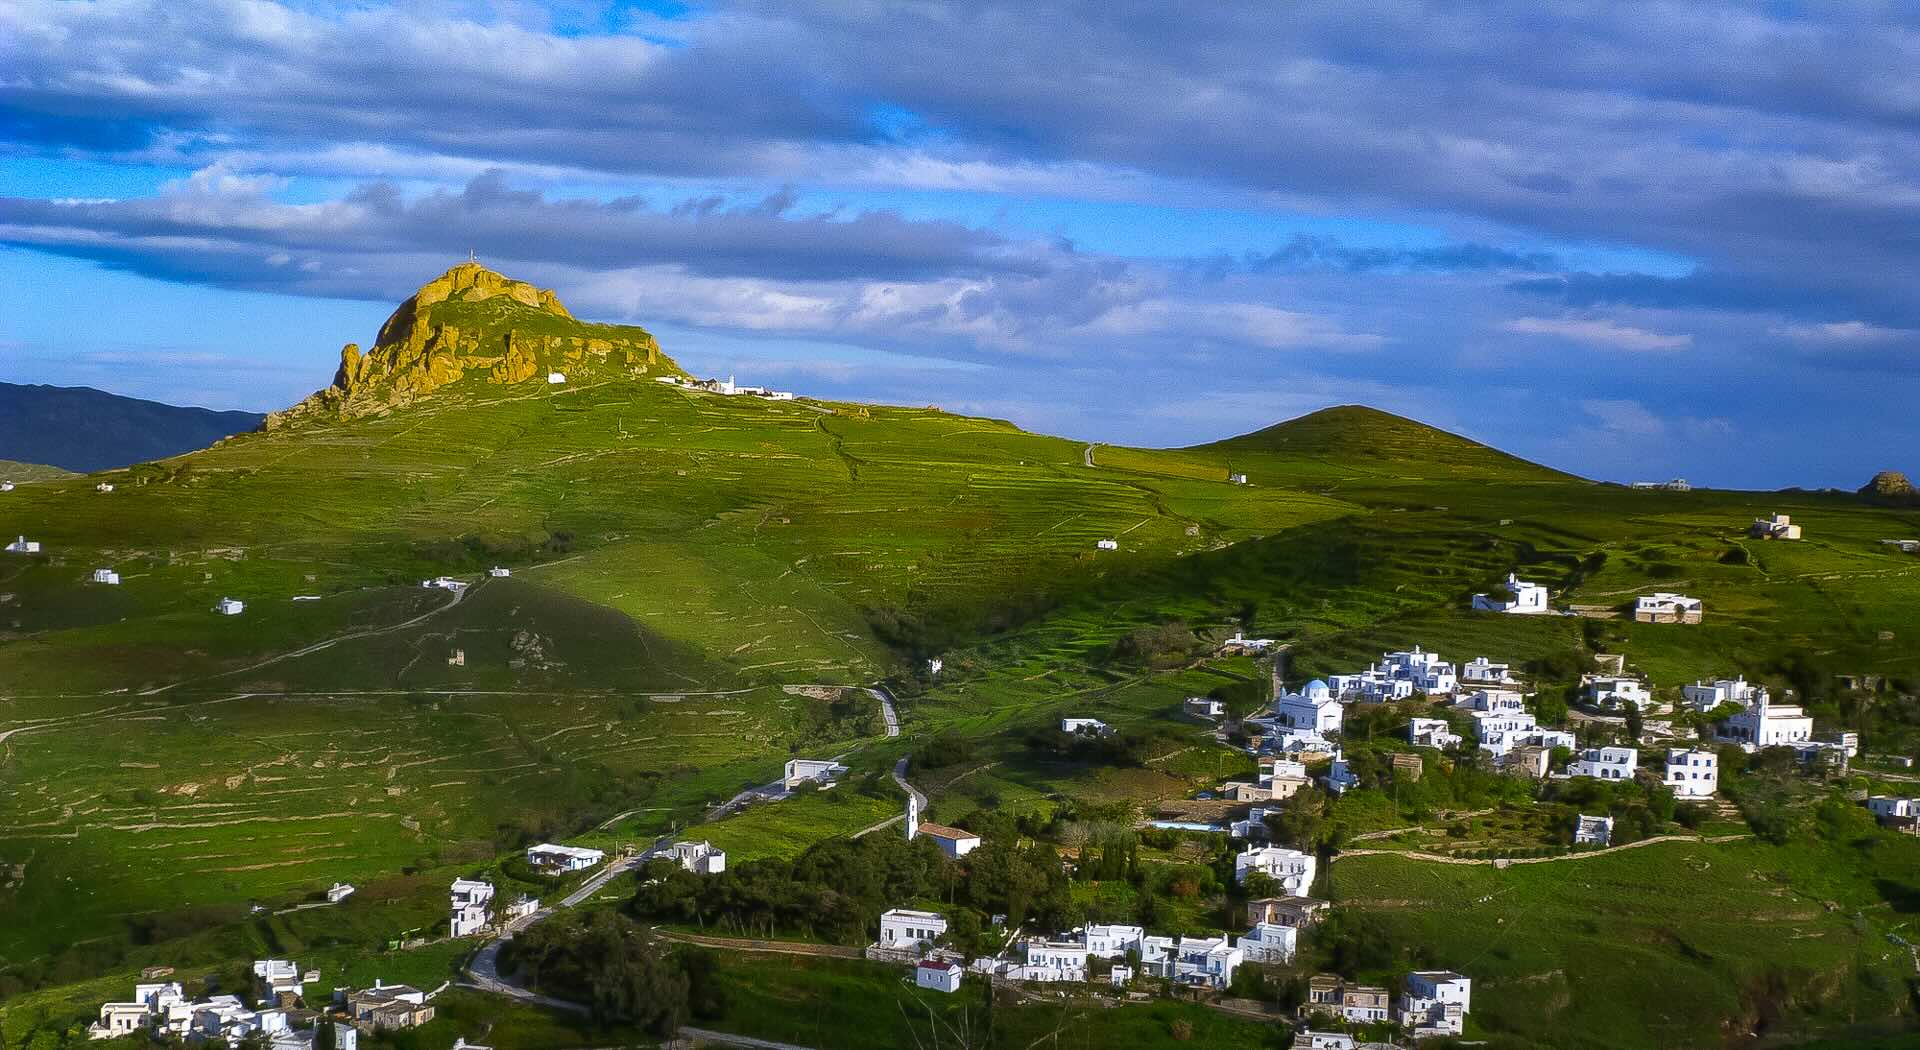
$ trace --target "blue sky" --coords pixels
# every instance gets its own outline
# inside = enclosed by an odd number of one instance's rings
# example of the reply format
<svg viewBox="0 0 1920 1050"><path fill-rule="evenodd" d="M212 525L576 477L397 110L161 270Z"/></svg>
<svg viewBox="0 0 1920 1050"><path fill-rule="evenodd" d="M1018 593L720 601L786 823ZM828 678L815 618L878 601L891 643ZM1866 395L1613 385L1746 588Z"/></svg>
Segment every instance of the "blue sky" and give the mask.
<svg viewBox="0 0 1920 1050"><path fill-rule="evenodd" d="M81 384L182 403L269 410L326 383L343 342L367 342L392 303L472 249L498 269L556 290L578 315L648 324L683 363L833 396L944 405L1078 438L1175 445L1214 439L1332 404L1373 403L1592 477L1679 477L1735 487L1855 486L1920 445L1920 301L1920 121L1909 83L1920 37L1895 8L1877 4L1413 5L1366 0L1259 10L1055 3L879 6L821 2L364 4L22 0L0 14L0 380Z"/></svg>

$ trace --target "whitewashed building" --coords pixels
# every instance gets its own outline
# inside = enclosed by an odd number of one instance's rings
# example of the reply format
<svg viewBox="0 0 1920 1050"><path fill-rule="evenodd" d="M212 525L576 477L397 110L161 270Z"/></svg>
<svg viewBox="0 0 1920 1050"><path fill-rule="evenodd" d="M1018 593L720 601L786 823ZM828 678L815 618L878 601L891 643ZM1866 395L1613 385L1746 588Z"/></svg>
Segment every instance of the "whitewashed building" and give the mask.
<svg viewBox="0 0 1920 1050"><path fill-rule="evenodd" d="M446 576L442 576L422 581L420 586L424 589L442 589L456 594L465 590L469 586L466 582Z"/></svg>
<svg viewBox="0 0 1920 1050"><path fill-rule="evenodd" d="M489 576L492 578L507 578L511 576L511 570L506 567L494 566L489 569Z"/></svg>
<svg viewBox="0 0 1920 1050"><path fill-rule="evenodd" d="M960 966L951 962L943 961L921 960L915 967L916 983L918 987L946 993L958 992L964 972Z"/></svg>
<svg viewBox="0 0 1920 1050"><path fill-rule="evenodd" d="M1792 705L1775 705L1763 691L1750 707L1723 720L1716 729L1716 739L1738 744L1750 752L1772 746L1791 746L1812 740L1813 734L1813 721L1800 707Z"/></svg>
<svg viewBox="0 0 1920 1050"><path fill-rule="evenodd" d="M1474 594L1470 607L1475 610L1524 615L1536 615L1548 613L1550 596L1547 588L1539 584L1519 579L1516 574L1510 573L1505 583L1506 589L1512 597L1491 597L1486 594Z"/></svg>
<svg viewBox="0 0 1920 1050"><path fill-rule="evenodd" d="M1328 791L1337 796L1360 785L1359 779L1345 759L1342 751L1337 749L1328 770L1323 779Z"/></svg>
<svg viewBox="0 0 1920 1050"><path fill-rule="evenodd" d="M1186 698L1183 704L1183 709L1186 714L1195 717L1210 719L1223 717L1225 713L1225 704L1216 698L1194 696Z"/></svg>
<svg viewBox="0 0 1920 1050"><path fill-rule="evenodd" d="M1302 692L1283 694L1276 702L1274 708L1275 721L1289 728L1317 735L1339 732L1343 718L1343 709L1326 682L1316 679L1307 683Z"/></svg>
<svg viewBox="0 0 1920 1050"><path fill-rule="evenodd" d="M1112 551L1119 549L1119 545L1116 539L1109 538L1097 541L1096 545L1097 549Z"/></svg>
<svg viewBox="0 0 1920 1050"><path fill-rule="evenodd" d="M1105 959L1124 958L1128 951L1139 951L1146 931L1141 927L1109 924L1089 924L1081 931L1083 944L1089 956Z"/></svg>
<svg viewBox="0 0 1920 1050"><path fill-rule="evenodd" d="M1149 973L1182 985L1224 989L1230 985L1234 971L1245 961L1244 953L1224 936L1210 938L1149 936L1143 940L1141 965Z"/></svg>
<svg viewBox="0 0 1920 1050"><path fill-rule="evenodd" d="M1749 530L1751 537L1770 540L1800 540L1802 536L1801 526L1792 523L1788 515L1775 513L1771 517L1756 519Z"/></svg>
<svg viewBox="0 0 1920 1050"><path fill-rule="evenodd" d="M1502 688L1479 688L1472 693L1470 699L1471 709L1475 711L1499 713L1517 713L1526 711L1525 694L1517 690Z"/></svg>
<svg viewBox="0 0 1920 1050"><path fill-rule="evenodd" d="M339 903L356 892L356 887L350 884L336 882L326 892L326 900L330 903Z"/></svg>
<svg viewBox="0 0 1920 1050"><path fill-rule="evenodd" d="M301 996L304 988L301 969L294 960L267 959L254 961L252 968L258 997L264 1000L273 1001L284 995Z"/></svg>
<svg viewBox="0 0 1920 1050"><path fill-rule="evenodd" d="M926 837L935 843L945 855L951 859L957 859L966 855L979 847L983 841L979 836L968 831L930 822L920 822L916 829L917 835Z"/></svg>
<svg viewBox="0 0 1920 1050"><path fill-rule="evenodd" d="M1614 822L1612 816L1592 816L1580 814L1577 818L1574 840L1576 845L1588 845L1605 846L1610 845Z"/></svg>
<svg viewBox="0 0 1920 1050"><path fill-rule="evenodd" d="M1343 1032L1301 1029L1296 1033L1291 1050L1357 1050L1359 1045L1353 1035Z"/></svg>
<svg viewBox="0 0 1920 1050"><path fill-rule="evenodd" d="M1571 732L1543 728L1538 725L1536 717L1529 712L1474 712L1476 735L1480 748L1489 751L1498 759L1517 746L1536 746L1549 749L1557 747L1574 747L1577 741Z"/></svg>
<svg viewBox="0 0 1920 1050"><path fill-rule="evenodd" d="M1920 826L1920 798L1873 795L1866 800L1867 808L1882 825L1902 830L1911 831Z"/></svg>
<svg viewBox="0 0 1920 1050"><path fill-rule="evenodd" d="M1588 700L1598 706L1606 708L1624 708L1628 703L1644 710L1653 704L1653 698L1645 683L1633 677L1583 675L1583 687Z"/></svg>
<svg viewBox="0 0 1920 1050"><path fill-rule="evenodd" d="M784 787L790 791L810 782L824 784L836 776L847 772L847 768L834 760L792 759L785 764L783 782Z"/></svg>
<svg viewBox="0 0 1920 1050"><path fill-rule="evenodd" d="M1089 952L1085 944L1079 941L1031 939L1024 944L1024 963L1017 972L1019 979L1042 982L1083 982L1087 981Z"/></svg>
<svg viewBox="0 0 1920 1050"><path fill-rule="evenodd" d="M1460 679L1465 682L1497 684L1503 684L1514 680L1509 664L1492 662L1489 658L1482 656L1470 661L1461 668Z"/></svg>
<svg viewBox="0 0 1920 1050"><path fill-rule="evenodd" d="M1631 780L1637 770L1638 752L1636 748L1622 747L1600 747L1583 749L1568 766L1567 772L1570 777L1590 777L1606 780Z"/></svg>
<svg viewBox="0 0 1920 1050"><path fill-rule="evenodd" d="M119 585L121 581L120 575L116 571L106 568L93 570L91 577L93 583L115 586Z"/></svg>
<svg viewBox="0 0 1920 1050"><path fill-rule="evenodd" d="M1657 592L1637 598L1633 615L1636 622L1651 623L1674 623L1691 624L1701 622L1703 614L1703 602L1699 599L1667 592Z"/></svg>
<svg viewBox="0 0 1920 1050"><path fill-rule="evenodd" d="M232 616L244 613L245 605L243 601L223 597L216 605L215 610L218 614Z"/></svg>
<svg viewBox="0 0 1920 1050"><path fill-rule="evenodd" d="M1408 974L1399 1006L1399 1024L1411 1028L1416 1039L1437 1036L1456 1036L1462 1034L1465 1016L1471 1009L1471 979L1451 971L1416 971Z"/></svg>
<svg viewBox="0 0 1920 1050"><path fill-rule="evenodd" d="M17 539L6 546L5 551L11 553L33 554L41 552L41 541L28 540L24 535L19 535Z"/></svg>
<svg viewBox="0 0 1920 1050"><path fill-rule="evenodd" d="M1764 688L1748 682L1742 676L1734 679L1720 679L1709 682L1702 680L1682 688L1683 697L1696 710L1706 712L1729 702L1749 705L1766 692Z"/></svg>
<svg viewBox="0 0 1920 1050"><path fill-rule="evenodd" d="M547 383L550 385L560 385L567 383L567 378L565 374L557 371L547 373Z"/></svg>
<svg viewBox="0 0 1920 1050"><path fill-rule="evenodd" d="M683 869L698 875L717 874L726 871L726 852L703 840L698 842L677 842L672 846L673 858Z"/></svg>
<svg viewBox="0 0 1920 1050"><path fill-rule="evenodd" d="M1710 751L1681 748L1672 748L1667 751L1664 782L1673 792L1676 798L1684 799L1711 797L1717 792L1717 755Z"/></svg>
<svg viewBox="0 0 1920 1050"><path fill-rule="evenodd" d="M1415 746L1431 747L1443 750L1460 746L1463 742L1461 735L1453 731L1451 723L1444 719L1414 718L1409 723L1408 736L1409 742Z"/></svg>
<svg viewBox="0 0 1920 1050"><path fill-rule="evenodd" d="M477 880L456 879L452 884L450 899L450 937L458 938L478 933L486 928L490 920L490 905L495 893L495 888L491 883Z"/></svg>
<svg viewBox="0 0 1920 1050"><path fill-rule="evenodd" d="M606 855L602 850L546 843L527 848L526 859L535 868L550 872L568 873L589 869L601 863Z"/></svg>
<svg viewBox="0 0 1920 1050"><path fill-rule="evenodd" d="M1235 857L1235 881L1244 884L1250 874L1259 873L1278 881L1280 892L1287 895L1307 896L1316 876L1317 861L1314 856L1297 850L1274 846L1251 846Z"/></svg>
<svg viewBox="0 0 1920 1050"><path fill-rule="evenodd" d="M1083 734L1093 736L1105 736L1113 732L1113 728L1103 721L1095 718L1062 718L1059 724L1062 732L1070 734Z"/></svg>
<svg viewBox="0 0 1920 1050"><path fill-rule="evenodd" d="M1238 947L1243 951L1246 961L1252 962L1285 964L1291 962L1296 952L1299 931L1296 927L1272 923L1257 923L1238 939Z"/></svg>
<svg viewBox="0 0 1920 1050"><path fill-rule="evenodd" d="M880 915L880 930L877 945L884 949L918 951L932 948L948 931L948 921L938 913L906 909L892 909Z"/></svg>

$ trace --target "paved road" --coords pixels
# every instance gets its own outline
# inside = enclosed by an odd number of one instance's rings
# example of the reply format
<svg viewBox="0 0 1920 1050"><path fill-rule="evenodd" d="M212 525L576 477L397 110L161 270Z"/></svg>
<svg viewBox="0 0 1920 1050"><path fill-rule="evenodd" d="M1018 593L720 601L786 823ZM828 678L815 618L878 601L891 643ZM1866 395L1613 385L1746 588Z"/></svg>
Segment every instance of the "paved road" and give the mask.
<svg viewBox="0 0 1920 1050"><path fill-rule="evenodd" d="M895 738L900 735L899 720L893 697L884 685L877 685L866 690L868 693L880 702L886 731L886 737Z"/></svg>
<svg viewBox="0 0 1920 1050"><path fill-rule="evenodd" d="M906 773L910 760L908 756L903 756L896 762L891 776L899 786L914 799L920 812L924 813L928 805L928 801L925 795L911 785L905 778Z"/></svg>
<svg viewBox="0 0 1920 1050"><path fill-rule="evenodd" d="M813 1050L801 1045L754 1038L716 1031L685 1026L678 1029L677 1035L729 1046L745 1047L754 1050Z"/></svg>

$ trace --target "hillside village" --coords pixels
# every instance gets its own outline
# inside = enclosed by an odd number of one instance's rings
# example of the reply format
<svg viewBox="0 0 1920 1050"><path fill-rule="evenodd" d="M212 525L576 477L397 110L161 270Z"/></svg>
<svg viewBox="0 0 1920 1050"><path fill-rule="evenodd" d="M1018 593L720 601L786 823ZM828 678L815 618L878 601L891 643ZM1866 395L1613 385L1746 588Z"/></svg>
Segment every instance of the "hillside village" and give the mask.
<svg viewBox="0 0 1920 1050"><path fill-rule="evenodd" d="M0 1039L42 1050L90 1040L359 1050L765 1039L796 1046L887 1046L980 1023L1026 1046L1053 1023L1112 1044L1662 1046L1654 1032L1719 1033L1731 1016L1790 1014L1816 1033L1838 1012L1904 1017L1903 981L1920 976L1903 924L1920 818L1911 638L1911 521L1830 498L1719 493L1685 484L1598 487L1385 414L1335 409L1214 446L1158 451L1078 444L941 412L830 403L683 373L640 329L579 330L549 293L462 269L398 312L387 344L345 354L337 383L256 433L173 462L6 489L0 756L13 832L0 835L0 897L32 920L0 933ZM1797 966L1831 975L1832 997L1780 1012L1709 992L1775 986ZM1640 993L1665 980L1694 989L1686 1009ZM155 535L135 546L122 535L142 514Z"/></svg>

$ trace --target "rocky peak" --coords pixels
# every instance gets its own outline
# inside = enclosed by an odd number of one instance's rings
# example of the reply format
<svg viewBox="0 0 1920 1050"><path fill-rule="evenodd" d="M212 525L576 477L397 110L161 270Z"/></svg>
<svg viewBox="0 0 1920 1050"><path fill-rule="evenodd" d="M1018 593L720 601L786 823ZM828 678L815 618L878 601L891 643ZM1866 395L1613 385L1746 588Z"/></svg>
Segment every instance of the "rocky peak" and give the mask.
<svg viewBox="0 0 1920 1050"><path fill-rule="evenodd" d="M1915 487L1903 473L1889 470L1877 473L1867 484L1857 491L1859 495L1872 499L1897 502L1914 502L1920 499L1920 493L1916 492Z"/></svg>
<svg viewBox="0 0 1920 1050"><path fill-rule="evenodd" d="M383 323L373 348L363 353L357 343L345 345L333 384L291 408L268 416L268 430L309 419L350 418L383 413L471 377L495 385L546 381L549 372L564 373L570 382L644 376L651 371L681 376L680 368L662 355L652 335L639 327L593 324L575 320L553 291L515 280L470 261L461 263L424 285Z"/></svg>

